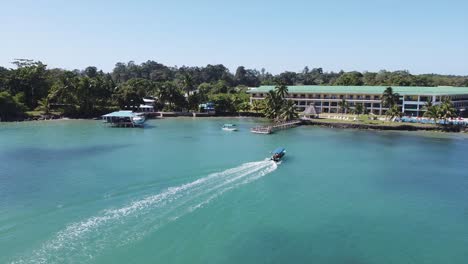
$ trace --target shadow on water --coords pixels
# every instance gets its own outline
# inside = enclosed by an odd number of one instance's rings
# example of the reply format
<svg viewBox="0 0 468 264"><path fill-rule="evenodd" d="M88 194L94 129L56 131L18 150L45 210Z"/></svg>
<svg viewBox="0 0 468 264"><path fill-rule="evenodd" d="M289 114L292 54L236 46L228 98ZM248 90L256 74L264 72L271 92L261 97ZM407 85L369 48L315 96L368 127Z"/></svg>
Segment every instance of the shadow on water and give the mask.
<svg viewBox="0 0 468 264"><path fill-rule="evenodd" d="M3 153L2 158L6 159L24 161L28 161L69 160L75 159L87 156L94 156L102 154L107 153L120 149L125 148L130 146L130 144L114 144L112 145L98 145L83 147L59 148L53 148L31 147L19 148L9 151Z"/></svg>

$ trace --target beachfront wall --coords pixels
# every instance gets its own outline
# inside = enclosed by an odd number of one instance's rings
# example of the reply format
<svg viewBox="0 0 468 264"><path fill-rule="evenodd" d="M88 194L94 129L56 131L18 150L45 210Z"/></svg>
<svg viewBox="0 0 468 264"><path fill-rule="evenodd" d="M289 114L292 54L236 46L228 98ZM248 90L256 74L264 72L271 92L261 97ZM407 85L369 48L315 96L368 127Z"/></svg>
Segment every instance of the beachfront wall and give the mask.
<svg viewBox="0 0 468 264"><path fill-rule="evenodd" d="M336 113L340 112L339 102L345 99L348 103L351 110L355 108L356 104L362 103L367 109L371 113L378 115L384 114L388 109L382 106L381 96L388 86L288 86L288 94L285 98L294 102L299 111L304 111L309 105L313 105L318 113ZM434 104L439 104L444 97L448 97L459 111L464 111L468 106L468 87L450 87L446 86L432 87L399 87L392 86L393 92L400 94L400 99L399 106L406 115L421 116L425 111L424 106L429 100ZM274 85L249 88L250 104L255 100L263 100L269 91L275 89Z"/></svg>

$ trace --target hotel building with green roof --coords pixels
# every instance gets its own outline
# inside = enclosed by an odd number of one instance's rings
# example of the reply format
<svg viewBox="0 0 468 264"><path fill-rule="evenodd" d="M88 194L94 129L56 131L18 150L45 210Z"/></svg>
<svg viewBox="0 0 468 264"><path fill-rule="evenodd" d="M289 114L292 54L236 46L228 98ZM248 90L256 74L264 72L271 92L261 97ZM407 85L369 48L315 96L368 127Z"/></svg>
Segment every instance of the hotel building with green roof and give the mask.
<svg viewBox="0 0 468 264"><path fill-rule="evenodd" d="M424 106L429 100L434 104L439 104L444 97L448 97L459 111L463 112L468 106L468 87L455 87L449 86L427 87L382 86L326 86L304 85L302 86L288 86L288 94L285 99L293 100L299 111L304 111L308 106L313 105L317 113L339 113L339 102L344 99L348 102L350 109L354 109L356 104L362 103L369 112L378 115L385 114L387 108L383 107L381 100L381 96L387 87L392 87L394 93L400 94L400 100L399 104L402 110L406 115L421 116L424 112ZM275 89L275 86L262 86L249 88L250 100L251 104L254 100L263 100L269 91Z"/></svg>

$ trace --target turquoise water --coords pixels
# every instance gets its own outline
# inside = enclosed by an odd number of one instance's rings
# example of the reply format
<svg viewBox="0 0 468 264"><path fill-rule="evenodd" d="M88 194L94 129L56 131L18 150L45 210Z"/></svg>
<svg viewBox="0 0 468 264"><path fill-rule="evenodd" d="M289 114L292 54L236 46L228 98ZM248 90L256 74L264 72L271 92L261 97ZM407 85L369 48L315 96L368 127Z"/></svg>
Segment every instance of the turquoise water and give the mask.
<svg viewBox="0 0 468 264"><path fill-rule="evenodd" d="M253 119L180 119L149 120L145 129L107 128L98 121L59 121L0 124L0 263L340 263L344 264L391 263L468 263L468 137L457 134L428 134L327 129L315 127L301 127L266 136L252 134L247 130L260 121ZM276 146L285 146L287 155L281 164L277 165L265 159ZM223 123L237 123L240 132L226 132L219 129Z"/></svg>

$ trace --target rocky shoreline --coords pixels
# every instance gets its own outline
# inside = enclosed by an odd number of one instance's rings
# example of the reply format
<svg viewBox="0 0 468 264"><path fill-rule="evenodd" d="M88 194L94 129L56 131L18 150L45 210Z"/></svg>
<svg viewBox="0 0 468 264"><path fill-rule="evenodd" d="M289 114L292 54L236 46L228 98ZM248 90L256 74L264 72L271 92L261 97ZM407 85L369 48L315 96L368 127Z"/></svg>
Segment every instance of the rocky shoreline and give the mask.
<svg viewBox="0 0 468 264"><path fill-rule="evenodd" d="M450 126L445 128L436 126L417 126L404 124L398 125L373 125L369 124L347 123L341 123L329 122L317 120L304 120L303 123L305 125L319 126L331 128L350 129L374 130L399 131L431 131L454 132L467 132L467 128L465 128L458 126Z"/></svg>

